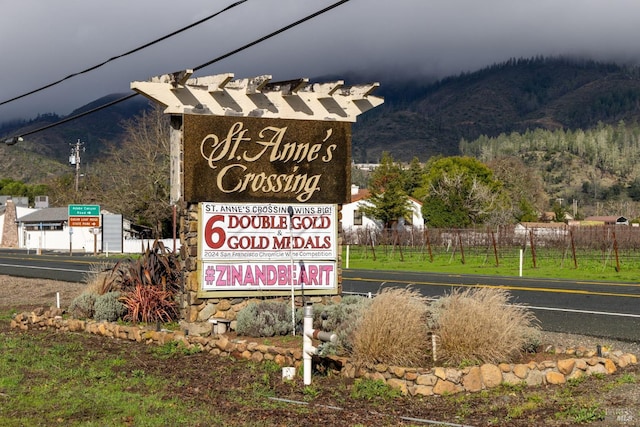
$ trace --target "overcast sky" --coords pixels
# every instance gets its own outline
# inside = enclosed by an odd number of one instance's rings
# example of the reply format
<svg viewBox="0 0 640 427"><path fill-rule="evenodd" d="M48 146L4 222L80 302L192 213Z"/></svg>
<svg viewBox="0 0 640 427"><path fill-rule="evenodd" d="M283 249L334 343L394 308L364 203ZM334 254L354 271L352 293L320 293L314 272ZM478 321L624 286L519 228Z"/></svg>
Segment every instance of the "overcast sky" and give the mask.
<svg viewBox="0 0 640 427"><path fill-rule="evenodd" d="M351 0L346 3L293 29L197 72L194 77L231 72L238 78L269 74L276 80L358 72L384 72L385 76L423 75L441 77L477 69L515 57L571 55L606 61L640 64L640 0ZM14 97L80 71L166 35L233 4L234 0L134 0L0 0L0 61L3 77L0 81L0 102ZM249 0L239 6L177 36L34 95L0 106L0 122L18 117L31 118L40 113L54 112L64 115L85 104L110 93L130 93L129 82L147 80L151 77L201 65L334 3L326 0Z"/></svg>

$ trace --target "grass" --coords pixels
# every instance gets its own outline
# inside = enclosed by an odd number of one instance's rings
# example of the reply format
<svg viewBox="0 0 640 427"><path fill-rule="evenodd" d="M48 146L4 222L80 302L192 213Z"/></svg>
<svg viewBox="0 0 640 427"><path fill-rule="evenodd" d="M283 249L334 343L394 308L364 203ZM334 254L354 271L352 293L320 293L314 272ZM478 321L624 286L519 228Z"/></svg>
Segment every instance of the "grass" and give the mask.
<svg viewBox="0 0 640 427"><path fill-rule="evenodd" d="M377 247L374 255L370 247L351 245L347 256L347 248L343 248L343 267L353 269L376 269L408 271L421 271L437 273L507 276L520 276L520 254L517 248L500 249L497 266L493 252L483 248L466 248L464 254L464 263L460 253L437 249L432 250L433 261L425 249L405 247L400 251L391 247ZM537 248L535 264L530 250L523 251L522 261L522 276L526 277L604 281L638 282L637 272L640 268L640 252L627 251L621 254L617 263L612 254L598 250L581 250L576 252L577 269L570 253L552 248Z"/></svg>
<svg viewBox="0 0 640 427"><path fill-rule="evenodd" d="M123 350L117 354L87 348L79 335L67 334L60 340L44 333L14 334L0 333L0 426L41 425L90 426L119 425L154 426L177 425L193 425L193 420L200 420L205 425L228 425L229 421L203 408L200 402L182 399L178 396L168 394L166 389L172 385L172 379L161 372L152 373L141 368L129 368L130 362L138 357L135 352ZM173 357L185 357L190 354L177 347L172 347L159 353L151 349L145 349L158 359L164 359L168 353ZM260 390L258 394L245 394L248 405L253 405L265 390ZM262 374L262 385L266 387L264 376L274 370L268 364Z"/></svg>

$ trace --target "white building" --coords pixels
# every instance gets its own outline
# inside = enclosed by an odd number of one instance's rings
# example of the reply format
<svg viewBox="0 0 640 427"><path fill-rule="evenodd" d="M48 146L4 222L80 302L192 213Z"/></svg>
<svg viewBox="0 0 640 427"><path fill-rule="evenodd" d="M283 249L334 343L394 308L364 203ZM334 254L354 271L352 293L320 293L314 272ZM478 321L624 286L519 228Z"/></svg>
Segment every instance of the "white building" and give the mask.
<svg viewBox="0 0 640 427"><path fill-rule="evenodd" d="M91 227L68 227L68 207L62 207L50 208L38 209L25 215L18 215L17 219L18 233L18 244L20 248L39 250L61 250L77 252L88 252L101 251L102 243L100 229L96 230Z"/></svg>
<svg viewBox="0 0 640 427"><path fill-rule="evenodd" d="M352 185L351 190L351 202L347 204L342 205L342 229L347 233L358 233L364 230L381 230L383 226L381 222L368 217L361 212L361 207L366 206L373 206L368 200L370 193L367 189L360 189L357 185ZM409 198L411 205L412 214L410 219L400 218L398 223L399 227L407 227L424 228L424 222L421 211L422 204L417 199Z"/></svg>

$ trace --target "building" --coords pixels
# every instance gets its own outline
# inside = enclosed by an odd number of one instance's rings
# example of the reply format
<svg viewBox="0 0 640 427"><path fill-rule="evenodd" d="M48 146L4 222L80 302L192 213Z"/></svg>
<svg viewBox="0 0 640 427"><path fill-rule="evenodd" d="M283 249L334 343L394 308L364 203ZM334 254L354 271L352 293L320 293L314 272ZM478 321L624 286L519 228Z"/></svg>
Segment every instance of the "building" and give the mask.
<svg viewBox="0 0 640 427"><path fill-rule="evenodd" d="M629 225L629 220L622 216L589 216L584 219L585 224L600 225Z"/></svg>
<svg viewBox="0 0 640 427"><path fill-rule="evenodd" d="M361 210L363 206L371 206L371 202L369 202L370 192L365 189L360 189L357 185L352 185L351 190L351 202L347 204L342 204L342 228L345 233L357 233L366 230L381 230L383 226L380 222L363 214ZM412 215L409 219L400 218L398 224L401 227L410 227L423 228L424 222L421 211L422 205L417 199L409 198L411 205Z"/></svg>

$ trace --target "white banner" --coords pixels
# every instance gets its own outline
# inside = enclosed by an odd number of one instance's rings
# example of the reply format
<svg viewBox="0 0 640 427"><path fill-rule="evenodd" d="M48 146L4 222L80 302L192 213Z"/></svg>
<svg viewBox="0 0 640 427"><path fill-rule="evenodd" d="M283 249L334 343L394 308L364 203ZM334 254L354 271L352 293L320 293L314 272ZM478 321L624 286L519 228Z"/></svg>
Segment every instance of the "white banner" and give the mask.
<svg viewBox="0 0 640 427"><path fill-rule="evenodd" d="M260 262L292 260L331 260L337 263L338 232L337 206L328 204L258 204L236 203L200 203L200 258L204 261L256 261Z"/></svg>
<svg viewBox="0 0 640 427"><path fill-rule="evenodd" d="M294 289L315 290L323 289L329 291L335 289L337 285L337 279L336 262L330 262L314 261L306 262L301 261L293 264L289 263L215 263L203 262L203 291L225 291L288 290L292 288L292 281Z"/></svg>

